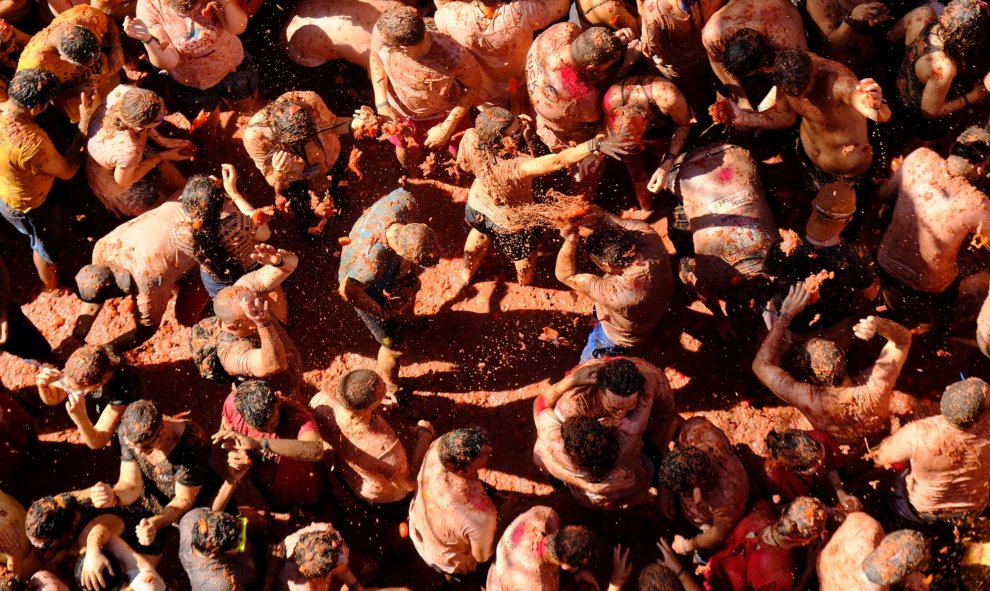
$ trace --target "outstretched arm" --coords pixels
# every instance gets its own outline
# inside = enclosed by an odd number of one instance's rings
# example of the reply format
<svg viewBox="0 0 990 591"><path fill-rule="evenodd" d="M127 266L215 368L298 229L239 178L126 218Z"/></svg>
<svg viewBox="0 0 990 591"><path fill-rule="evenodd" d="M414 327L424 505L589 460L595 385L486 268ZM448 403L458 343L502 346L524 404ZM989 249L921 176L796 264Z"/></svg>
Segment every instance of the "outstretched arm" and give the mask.
<svg viewBox="0 0 990 591"><path fill-rule="evenodd" d="M758 379L776 395L788 404L802 408L809 403L805 385L795 379L779 365L783 346L783 337L792 319L804 309L810 296L802 282L791 287L787 296L782 304L779 314L753 362L752 368Z"/></svg>

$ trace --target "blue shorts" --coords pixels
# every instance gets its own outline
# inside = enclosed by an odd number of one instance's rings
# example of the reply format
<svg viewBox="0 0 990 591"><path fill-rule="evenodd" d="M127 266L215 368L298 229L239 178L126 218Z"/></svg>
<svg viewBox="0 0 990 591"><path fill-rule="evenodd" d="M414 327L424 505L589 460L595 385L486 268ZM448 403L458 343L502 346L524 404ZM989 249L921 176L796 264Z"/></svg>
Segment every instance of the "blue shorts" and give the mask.
<svg viewBox="0 0 990 591"><path fill-rule="evenodd" d="M21 233L29 237L32 250L38 253L41 258L50 264L54 264L55 260L46 246L45 242L51 242L51 234L52 228L41 211L41 206L26 213L13 209L0 198L0 215L12 225Z"/></svg>
<svg viewBox="0 0 990 591"><path fill-rule="evenodd" d="M582 352L580 360L581 363L594 359L601 359L609 357L621 356L627 354L628 349L614 343L605 333L600 322L597 319L597 315L595 315L595 324L589 334L588 341Z"/></svg>
<svg viewBox="0 0 990 591"><path fill-rule="evenodd" d="M219 291L234 284L235 280L226 281L216 277L205 268L201 266L200 271L201 279L206 290L209 294L211 299L215 299Z"/></svg>
<svg viewBox="0 0 990 591"><path fill-rule="evenodd" d="M369 313L362 310L356 309L359 318L363 321L379 344L388 349L396 350L402 347L404 340L402 323L398 319L394 318L384 319Z"/></svg>
<svg viewBox="0 0 990 591"><path fill-rule="evenodd" d="M244 59L235 71L229 74L215 86L204 90L175 83L172 87L172 95L180 111L188 117L195 117L201 110L209 112L216 108L222 99L237 100L242 100L252 96L259 84L260 74L251 56L245 52Z"/></svg>

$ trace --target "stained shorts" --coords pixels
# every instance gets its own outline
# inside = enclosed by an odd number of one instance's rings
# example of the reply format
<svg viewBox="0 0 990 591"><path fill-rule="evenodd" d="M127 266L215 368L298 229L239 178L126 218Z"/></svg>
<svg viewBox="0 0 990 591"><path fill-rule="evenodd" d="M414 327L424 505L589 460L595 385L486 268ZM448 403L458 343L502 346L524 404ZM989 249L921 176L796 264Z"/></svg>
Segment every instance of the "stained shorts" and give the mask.
<svg viewBox="0 0 990 591"><path fill-rule="evenodd" d="M483 214L466 204L465 209L465 220L468 225L491 239L499 250L505 254L511 261L518 261L528 258L535 248L535 234L533 230L522 230L515 232L507 232L495 224Z"/></svg>
<svg viewBox="0 0 990 591"><path fill-rule="evenodd" d="M602 359L608 357L613 357L626 355L630 349L615 344L605 333L600 322L597 320L597 313L594 313L595 322L594 326L589 334L588 340L582 352L580 359L581 363L595 359Z"/></svg>
<svg viewBox="0 0 990 591"><path fill-rule="evenodd" d="M244 59L235 71L229 74L215 86L204 90L175 83L172 88L172 95L181 112L188 116L196 116L200 110L209 112L216 108L222 99L235 100L242 100L251 96L259 86L260 74L251 56L245 51Z"/></svg>
<svg viewBox="0 0 990 591"><path fill-rule="evenodd" d="M52 243L52 225L46 219L41 209L43 205L28 212L22 212L12 208L0 198L0 215L12 225L20 233L29 237L32 250L37 253L42 259L51 264L55 264L55 260L45 243Z"/></svg>
<svg viewBox="0 0 990 591"><path fill-rule="evenodd" d="M362 310L356 310L359 317L369 329L377 342L381 345L389 349L399 349L404 343L404 339L402 323L396 318L384 319L369 313Z"/></svg>

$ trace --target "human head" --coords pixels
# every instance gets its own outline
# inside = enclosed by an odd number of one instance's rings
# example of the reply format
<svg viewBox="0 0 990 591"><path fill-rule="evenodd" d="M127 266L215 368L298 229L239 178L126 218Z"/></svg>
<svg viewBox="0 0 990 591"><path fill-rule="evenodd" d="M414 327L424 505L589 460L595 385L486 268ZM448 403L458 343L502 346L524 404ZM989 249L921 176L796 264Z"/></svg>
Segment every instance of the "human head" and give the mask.
<svg viewBox="0 0 990 591"><path fill-rule="evenodd" d="M360 369L349 372L342 377L337 385L337 396L340 403L347 409L353 412L363 411L371 408L384 398L386 391L384 382L375 371L365 369Z"/></svg>
<svg viewBox="0 0 990 591"><path fill-rule="evenodd" d="M990 156L990 133L984 127L972 126L964 130L957 138L949 150L949 159L959 159L965 162L964 168L972 168L985 164Z"/></svg>
<svg viewBox="0 0 990 591"><path fill-rule="evenodd" d="M99 265L93 264L82 267L75 276L75 280L79 297L83 302L100 304L112 298L123 296L130 292L132 285L132 278L128 272L121 269L115 270L106 265Z"/></svg>
<svg viewBox="0 0 990 591"><path fill-rule="evenodd" d="M657 561L646 566L640 573L638 580L638 591L683 591L683 587L680 582L675 572L665 565Z"/></svg>
<svg viewBox="0 0 990 591"><path fill-rule="evenodd" d="M7 568L5 563L0 563L0 591L29 591L29 585L26 581Z"/></svg>
<svg viewBox="0 0 990 591"><path fill-rule="evenodd" d="M770 459L790 469L798 471L806 471L814 469L822 459L823 447L805 431L797 429L789 429L779 433L773 429L768 433L766 439L766 445Z"/></svg>
<svg viewBox="0 0 990 591"><path fill-rule="evenodd" d="M514 125L518 128L516 116L506 109L499 107L493 107L481 111L475 120L475 127L481 149L491 154L496 155L500 154L504 146L503 139Z"/></svg>
<svg viewBox="0 0 990 591"><path fill-rule="evenodd" d="M612 31L605 27L596 26L588 28L575 38L570 47L571 56L577 65L588 70L604 70L617 61L622 56L622 44Z"/></svg>
<svg viewBox="0 0 990 591"><path fill-rule="evenodd" d="M162 99L153 91L134 87L127 90L122 97L107 109L106 125L112 127L114 131L124 129L139 130L156 126L164 119L166 112Z"/></svg>
<svg viewBox="0 0 990 591"><path fill-rule="evenodd" d="M73 25L63 29L58 36L56 42L56 48L63 59L77 66L88 66L94 64L100 55L100 41L92 31L81 25Z"/></svg>
<svg viewBox="0 0 990 591"><path fill-rule="evenodd" d="M155 403L149 400L138 400L128 405L121 418L119 430L123 444L130 446L140 451L148 449L158 440L163 423L163 416Z"/></svg>
<svg viewBox="0 0 990 591"><path fill-rule="evenodd" d="M206 175L193 175L187 181L181 195L181 202L184 210L195 220L201 220L208 221L219 217L224 207L224 193L222 187L212 178Z"/></svg>
<svg viewBox="0 0 990 591"><path fill-rule="evenodd" d="M325 577L342 566L347 565L347 548L340 534L333 530L312 531L300 536L294 549L292 558L301 574L308 579Z"/></svg>
<svg viewBox="0 0 990 591"><path fill-rule="evenodd" d="M978 52L986 47L986 39L990 32L990 16L987 11L986 5L978 0L954 0L946 5L938 21L938 25L943 43L943 51L957 62L957 66L961 71L968 61L976 57Z"/></svg>
<svg viewBox="0 0 990 591"><path fill-rule="evenodd" d="M67 360L63 369L63 379L69 381L68 385L80 389L94 389L104 383L112 376L112 372L122 363L123 359L107 346L99 345L84 345L73 352Z"/></svg>
<svg viewBox="0 0 990 591"><path fill-rule="evenodd" d="M199 0L168 0L168 5L181 15L185 15L191 13L195 7L199 2Z"/></svg>
<svg viewBox="0 0 990 591"><path fill-rule="evenodd" d="M924 568L928 561L930 556L929 544L924 535L917 531L904 529L887 534L876 548L866 556L862 564L863 571L867 579L875 585L890 585L898 583L905 577Z"/></svg>
<svg viewBox="0 0 990 591"><path fill-rule="evenodd" d="M192 527L191 534L191 544L196 551L209 556L216 556L223 553L236 550L241 545L241 536L243 529L242 522L237 517L221 511L203 511Z"/></svg>
<svg viewBox="0 0 990 591"><path fill-rule="evenodd" d="M751 320L759 318L765 309L766 302L771 299L776 290L775 286L768 276L762 273L758 273L753 275L741 276L738 282L734 282L727 286L724 293L724 297L726 304L726 313L729 318L743 320Z"/></svg>
<svg viewBox="0 0 990 591"><path fill-rule="evenodd" d="M270 116L271 126L276 138L277 142L283 145L304 144L316 135L317 131L316 126L309 108L299 100L285 96L281 96L271 105Z"/></svg>
<svg viewBox="0 0 990 591"><path fill-rule="evenodd" d="M417 9L407 6L399 6L386 11L381 15L376 24L383 43L389 47L410 47L418 45L423 42L426 36L425 22Z"/></svg>
<svg viewBox="0 0 990 591"><path fill-rule="evenodd" d="M40 113L55 97L59 90L59 82L57 76L49 70L42 68L30 68L22 70L18 70L11 79L8 88L8 95L10 100L19 107L29 110L34 114Z"/></svg>
<svg viewBox="0 0 990 591"><path fill-rule="evenodd" d="M788 354L793 376L800 381L818 386L828 387L838 385L845 375L846 365L845 353L832 341L820 338L811 338L792 347Z"/></svg>
<svg viewBox="0 0 990 591"><path fill-rule="evenodd" d="M566 452L580 469L588 474L590 480L595 482L602 481L615 467L619 454L619 441L614 429L607 428L591 417L583 416L576 416L565 421L561 428L561 434Z"/></svg>
<svg viewBox="0 0 990 591"><path fill-rule="evenodd" d="M688 445L679 447L665 456L659 470L659 484L674 493L684 493L696 487L704 481L712 470L711 460L703 450L697 447Z"/></svg>
<svg viewBox="0 0 990 591"><path fill-rule="evenodd" d="M394 243L390 241L389 246L393 248L398 255L421 267L428 268L436 265L439 259L437 239L435 232L427 225L420 223L413 223L409 224L403 224L396 235L396 239Z"/></svg>
<svg viewBox="0 0 990 591"><path fill-rule="evenodd" d="M104 584L101 591L127 591L129 588L129 581L125 570L116 557L110 552L102 552L110 566L103 571L103 576ZM81 554L76 561L73 575L78 589L84 589L82 582L82 573L86 556Z"/></svg>
<svg viewBox="0 0 990 591"><path fill-rule="evenodd" d="M237 385L234 400L236 410L244 419L247 424L260 432L273 433L278 426L280 401L276 393L271 387L269 383L263 380L245 380Z"/></svg>
<svg viewBox="0 0 990 591"><path fill-rule="evenodd" d="M649 126L650 114L646 108L638 103L629 105L623 105L611 112L608 117L607 124L609 134L613 136L627 139L639 143L644 137Z"/></svg>
<svg viewBox="0 0 990 591"><path fill-rule="evenodd" d="M787 49L776 53L772 72L775 85L787 96L796 97L803 97L810 91L813 81L813 67L810 54L806 51L794 49Z"/></svg>
<svg viewBox="0 0 990 591"><path fill-rule="evenodd" d="M739 30L728 39L723 56L723 67L732 75L738 77L746 76L758 69L765 59L767 52L763 35L756 30L745 28Z"/></svg>
<svg viewBox="0 0 990 591"><path fill-rule="evenodd" d="M47 496L33 502L26 513L25 524L25 532L32 546L44 550L53 549L62 549L71 543L73 535L81 519L81 515L78 510L78 501L70 494L61 494L56 496Z"/></svg>
<svg viewBox="0 0 990 591"><path fill-rule="evenodd" d="M812 203L813 209L810 217L806 225L806 237L819 242L826 242L838 236L852 218L856 211L856 192L851 186L844 182L839 181L827 184L820 189Z"/></svg>
<svg viewBox="0 0 990 591"><path fill-rule="evenodd" d="M577 571L587 566L594 558L598 545L598 541L593 533L586 527L574 525L569 525L561 528L547 538L546 549L552 562L560 566L566 571Z"/></svg>
<svg viewBox="0 0 990 591"><path fill-rule="evenodd" d="M242 306L242 300L254 298L254 294L247 287L236 285L220 289L214 301L214 313L227 330L241 332L252 332L255 324L247 318Z"/></svg>
<svg viewBox="0 0 990 591"><path fill-rule="evenodd" d="M623 417L634 408L638 402L638 396L643 390L645 383L645 379L634 362L628 359L621 358L609 360L598 371L596 375L596 384L603 399L604 405L613 415L622 415L618 418Z"/></svg>
<svg viewBox="0 0 990 591"><path fill-rule="evenodd" d="M823 502L813 497L802 496L794 499L784 510L779 520L767 528L764 532L764 536L767 541L781 548L804 546L821 536L825 528L827 517L827 510Z"/></svg>
<svg viewBox="0 0 990 591"><path fill-rule="evenodd" d="M491 449L488 437L481 427L472 427L453 430L440 437L438 444L438 457L445 471L455 473L463 472L486 458Z"/></svg>
<svg viewBox="0 0 990 591"><path fill-rule="evenodd" d="M635 244L630 236L626 233L610 226L600 225L594 229L593 233L584 240L584 245L587 250L589 258L606 273L618 274L632 263L635 258L636 252Z"/></svg>
<svg viewBox="0 0 990 591"><path fill-rule="evenodd" d="M985 411L985 403L989 388L986 382L978 378L969 378L949 385L945 390L940 401L940 409L941 413L949 423L961 429L967 429L977 422L983 415Z"/></svg>

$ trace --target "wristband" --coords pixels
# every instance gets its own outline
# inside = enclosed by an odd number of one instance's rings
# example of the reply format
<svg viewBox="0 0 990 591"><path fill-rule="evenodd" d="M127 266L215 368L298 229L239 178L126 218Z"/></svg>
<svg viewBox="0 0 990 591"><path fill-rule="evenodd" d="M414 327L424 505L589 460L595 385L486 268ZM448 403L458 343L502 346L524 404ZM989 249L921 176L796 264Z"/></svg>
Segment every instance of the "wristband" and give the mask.
<svg viewBox="0 0 990 591"><path fill-rule="evenodd" d="M673 153L668 151L663 156L661 160L661 164L669 159L671 160L675 160L677 156L677 155Z"/></svg>
<svg viewBox="0 0 990 591"><path fill-rule="evenodd" d="M679 578L685 574L686 572L684 568L682 566L675 574L675 576Z"/></svg>
<svg viewBox="0 0 990 591"><path fill-rule="evenodd" d="M859 22L852 18L852 14L850 13L843 18L843 21L851 27L856 28L859 24Z"/></svg>
<svg viewBox="0 0 990 591"><path fill-rule="evenodd" d="M274 267L279 268L281 268L284 264L284 257L285 256L280 253L279 254L279 262L271 265Z"/></svg>
<svg viewBox="0 0 990 591"><path fill-rule="evenodd" d="M782 318L787 320L791 320L794 318L790 314L785 312L781 310L777 312L777 316L778 318Z"/></svg>
<svg viewBox="0 0 990 591"><path fill-rule="evenodd" d="M375 104L376 109L380 109L389 105L387 101L384 102L380 102Z"/></svg>
<svg viewBox="0 0 990 591"><path fill-rule="evenodd" d="M587 143L587 146L590 152L595 154L599 153L602 141L600 138L596 137L595 138L589 139Z"/></svg>
<svg viewBox="0 0 990 591"><path fill-rule="evenodd" d="M267 328L271 326L272 322L269 318L268 320L256 322L257 326L260 328Z"/></svg>

